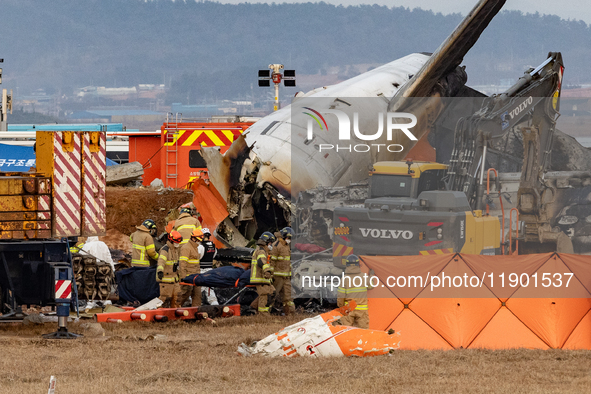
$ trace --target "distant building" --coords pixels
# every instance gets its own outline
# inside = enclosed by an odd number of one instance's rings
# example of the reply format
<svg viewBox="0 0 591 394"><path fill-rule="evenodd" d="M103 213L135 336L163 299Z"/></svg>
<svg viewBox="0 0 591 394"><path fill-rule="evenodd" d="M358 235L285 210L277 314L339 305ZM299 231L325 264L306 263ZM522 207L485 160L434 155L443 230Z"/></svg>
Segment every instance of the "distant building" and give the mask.
<svg viewBox="0 0 591 394"><path fill-rule="evenodd" d="M122 123L131 128L146 130L156 130L162 123L166 117L166 113L147 110L137 109L89 109L87 110L74 112L68 116L68 120L79 122L89 122Z"/></svg>

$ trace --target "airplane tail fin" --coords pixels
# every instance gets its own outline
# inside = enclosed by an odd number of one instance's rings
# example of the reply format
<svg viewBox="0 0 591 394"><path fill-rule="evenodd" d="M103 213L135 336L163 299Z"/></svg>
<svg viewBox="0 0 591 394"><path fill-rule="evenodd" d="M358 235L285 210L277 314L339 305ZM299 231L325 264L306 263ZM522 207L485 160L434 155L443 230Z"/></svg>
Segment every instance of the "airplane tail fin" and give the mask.
<svg viewBox="0 0 591 394"><path fill-rule="evenodd" d="M389 112L400 111L410 104L410 97L429 97L440 79L448 75L461 64L465 55L475 43L496 14L500 11L506 0L480 0L479 2L432 55L419 71L403 86L398 90L390 102Z"/></svg>

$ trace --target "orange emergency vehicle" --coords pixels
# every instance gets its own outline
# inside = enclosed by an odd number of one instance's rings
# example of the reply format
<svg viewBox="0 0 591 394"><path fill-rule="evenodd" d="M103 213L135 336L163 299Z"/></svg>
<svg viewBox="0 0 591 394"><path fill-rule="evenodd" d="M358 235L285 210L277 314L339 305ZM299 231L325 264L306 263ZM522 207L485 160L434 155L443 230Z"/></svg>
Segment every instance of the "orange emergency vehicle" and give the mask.
<svg viewBox="0 0 591 394"><path fill-rule="evenodd" d="M142 132L112 133L118 137L129 138L129 162L138 162L142 164L144 172L142 179L143 185L147 186L157 178L162 180L165 187L182 188L190 188L193 181L207 173L206 165L199 152L202 146L207 147L220 147L221 153L225 153L236 138L255 122L255 118L236 117L235 121L171 122L164 122L160 131Z"/></svg>
<svg viewBox="0 0 591 394"><path fill-rule="evenodd" d="M199 152L201 147L220 147L222 155L228 150L233 141L255 122L251 121L246 122L165 122L161 128L160 177L166 187L180 188L187 187L204 172L207 170L206 164Z"/></svg>

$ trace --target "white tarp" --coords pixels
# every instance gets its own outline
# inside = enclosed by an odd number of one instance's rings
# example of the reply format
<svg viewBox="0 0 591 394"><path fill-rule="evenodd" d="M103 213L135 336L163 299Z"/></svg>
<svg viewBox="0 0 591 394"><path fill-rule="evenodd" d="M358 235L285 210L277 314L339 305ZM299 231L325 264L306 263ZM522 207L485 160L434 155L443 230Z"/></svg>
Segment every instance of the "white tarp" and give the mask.
<svg viewBox="0 0 591 394"><path fill-rule="evenodd" d="M94 236L87 239L81 250L83 255L84 251L85 252L111 265L113 272L115 271L114 263L111 256L108 246L103 241L99 241L98 237Z"/></svg>

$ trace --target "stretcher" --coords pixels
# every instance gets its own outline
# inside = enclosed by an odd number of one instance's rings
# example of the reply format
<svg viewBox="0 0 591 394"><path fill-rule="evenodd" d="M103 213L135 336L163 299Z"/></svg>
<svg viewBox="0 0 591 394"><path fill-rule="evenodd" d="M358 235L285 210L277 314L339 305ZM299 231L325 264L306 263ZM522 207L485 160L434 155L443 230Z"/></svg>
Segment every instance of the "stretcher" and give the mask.
<svg viewBox="0 0 591 394"><path fill-rule="evenodd" d="M164 322L171 320L202 320L210 318L240 316L240 305L235 305L213 306L209 305L205 305L197 307L175 308L162 308L150 310L136 311L129 307L123 307L127 310L123 312L103 313L95 314L95 322L104 322L117 323L131 321Z"/></svg>

